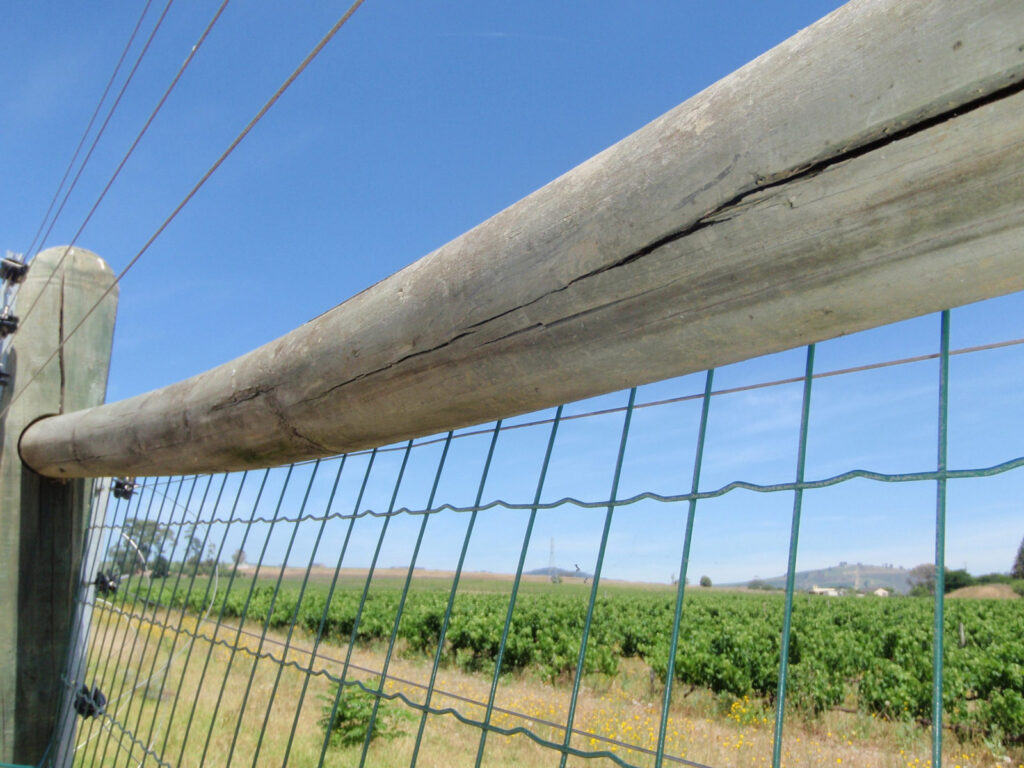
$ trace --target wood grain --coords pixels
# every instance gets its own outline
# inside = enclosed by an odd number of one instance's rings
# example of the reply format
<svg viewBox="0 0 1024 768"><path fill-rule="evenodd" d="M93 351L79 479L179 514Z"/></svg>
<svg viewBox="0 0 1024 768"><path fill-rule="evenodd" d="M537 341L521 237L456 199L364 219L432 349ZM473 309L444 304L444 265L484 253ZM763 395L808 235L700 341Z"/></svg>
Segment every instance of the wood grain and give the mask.
<svg viewBox="0 0 1024 768"><path fill-rule="evenodd" d="M421 260L274 342L200 376L122 402L37 423L23 436L23 457L41 473L55 477L206 472L266 466L385 444L511 415L760 355L1024 288L1020 243L1024 225L1024 37L1024 4L1003 0L972 3L871 0L848 4L617 144Z"/></svg>
<svg viewBox="0 0 1024 768"><path fill-rule="evenodd" d="M63 691L60 675L66 660L74 597L80 578L81 557L93 483L81 480L63 481L42 477L23 465L18 453L18 439L27 424L40 417L98 405L104 398L117 299L116 288L48 366L42 364L59 345L66 329L74 326L113 282L113 273L97 255L80 248L61 248L44 250L32 260L27 279L18 292L18 306L22 311L39 301L16 333L6 367L14 382L5 389L0 407L7 407L15 390L25 388L3 418L0 448L0 568L0 686L0 762L36 765L45 751L55 724L57 702ZM36 371L40 373L30 385L24 386Z"/></svg>

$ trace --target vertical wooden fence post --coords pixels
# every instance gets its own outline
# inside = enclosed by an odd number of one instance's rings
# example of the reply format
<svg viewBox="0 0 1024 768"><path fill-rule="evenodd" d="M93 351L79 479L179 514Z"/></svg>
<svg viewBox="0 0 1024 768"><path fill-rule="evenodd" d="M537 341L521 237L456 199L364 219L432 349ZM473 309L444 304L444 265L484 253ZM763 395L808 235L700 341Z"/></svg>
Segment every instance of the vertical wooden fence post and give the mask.
<svg viewBox="0 0 1024 768"><path fill-rule="evenodd" d="M27 276L18 293L16 314L36 305L15 335L5 370L12 376L0 399L0 408L10 407L0 422L0 675L0 762L36 765L44 756L56 723L73 612L73 599L81 581L80 566L93 486L90 480L56 481L39 476L22 463L18 450L19 437L29 424L44 417L98 405L104 401L117 300L117 287L104 297L115 276L103 260L86 249L58 247L41 252L33 259ZM98 300L100 304L72 337L68 335Z"/></svg>

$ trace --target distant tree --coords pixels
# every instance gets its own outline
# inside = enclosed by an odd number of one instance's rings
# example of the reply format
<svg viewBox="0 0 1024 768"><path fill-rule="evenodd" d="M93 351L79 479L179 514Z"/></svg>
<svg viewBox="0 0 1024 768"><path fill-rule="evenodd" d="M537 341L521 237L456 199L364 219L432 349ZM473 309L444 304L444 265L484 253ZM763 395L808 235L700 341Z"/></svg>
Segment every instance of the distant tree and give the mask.
<svg viewBox="0 0 1024 768"><path fill-rule="evenodd" d="M185 564L192 567L199 566L203 548L202 541L197 534L197 527L194 523L186 536L186 541Z"/></svg>
<svg viewBox="0 0 1024 768"><path fill-rule="evenodd" d="M946 593L965 587L972 586L977 583L976 579L964 569L952 570L945 570L944 589Z"/></svg>
<svg viewBox="0 0 1024 768"><path fill-rule="evenodd" d="M232 556L232 561L235 566L240 566L245 564L246 560L246 553L242 549L236 550Z"/></svg>
<svg viewBox="0 0 1024 768"><path fill-rule="evenodd" d="M712 587L712 580L708 576L704 575L700 579L699 583L701 587Z"/></svg>
<svg viewBox="0 0 1024 768"><path fill-rule="evenodd" d="M908 581L911 587L910 594L913 596L923 596L934 594L935 590L936 576L935 565L926 563L918 565L911 569L908 575Z"/></svg>
<svg viewBox="0 0 1024 768"><path fill-rule="evenodd" d="M109 567L119 573L129 574L144 570L152 565L158 557L162 556L172 534L168 527L156 521L138 518L127 518L121 530L121 534L107 552L107 559Z"/></svg>
<svg viewBox="0 0 1024 768"><path fill-rule="evenodd" d="M158 555L154 559L151 566L150 574L151 578L166 578L169 574L170 563L168 559L162 555Z"/></svg>
<svg viewBox="0 0 1024 768"><path fill-rule="evenodd" d="M217 565L217 547L213 542L209 542L207 547L203 564L208 570L212 574Z"/></svg>
<svg viewBox="0 0 1024 768"><path fill-rule="evenodd" d="M977 584L995 584L993 583L1006 584L1010 583L1014 580L1011 575L1004 573L991 573L978 576L975 580Z"/></svg>
<svg viewBox="0 0 1024 768"><path fill-rule="evenodd" d="M1023 538L1018 549L1014 564L1011 570L1011 577L1018 579L1024 579L1024 540Z"/></svg>

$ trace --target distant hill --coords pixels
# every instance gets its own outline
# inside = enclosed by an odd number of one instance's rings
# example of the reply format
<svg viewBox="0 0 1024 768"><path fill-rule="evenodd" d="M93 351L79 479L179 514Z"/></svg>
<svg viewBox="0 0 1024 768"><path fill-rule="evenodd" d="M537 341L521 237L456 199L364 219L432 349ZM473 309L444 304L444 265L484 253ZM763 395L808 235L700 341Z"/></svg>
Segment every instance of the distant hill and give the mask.
<svg viewBox="0 0 1024 768"><path fill-rule="evenodd" d="M561 568L542 567L540 568L524 572L525 575L532 575L547 576L556 575L562 578L571 578L590 579L593 575L583 571L569 570Z"/></svg>
<svg viewBox="0 0 1024 768"><path fill-rule="evenodd" d="M812 586L825 587L842 587L865 592L883 587L899 594L908 594L910 587L908 580L909 573L906 569L855 563L844 563L830 568L796 572L794 582L796 591L808 591ZM759 580L769 586L781 589L785 588L786 578L784 574L776 577ZM743 586L748 582L742 582L734 586Z"/></svg>

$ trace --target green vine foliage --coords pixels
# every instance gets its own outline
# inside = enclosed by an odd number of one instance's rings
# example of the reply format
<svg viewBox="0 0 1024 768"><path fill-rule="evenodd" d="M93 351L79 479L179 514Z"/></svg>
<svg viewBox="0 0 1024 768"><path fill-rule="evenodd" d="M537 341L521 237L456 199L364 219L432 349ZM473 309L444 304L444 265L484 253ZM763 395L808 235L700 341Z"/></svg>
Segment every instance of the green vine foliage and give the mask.
<svg viewBox="0 0 1024 768"><path fill-rule="evenodd" d="M837 598L797 595L792 618L787 704L812 715L842 705L891 719L924 723L931 715L933 602L928 598ZM944 704L946 724L966 733L1022 740L1024 732L1024 600L948 600L945 613ZM686 595L673 674L679 682L737 698L750 697L771 705L777 693L783 601L777 594L702 591ZM674 594L666 592L608 590L596 601L583 672L615 675L622 657L640 657L664 683L668 673ZM588 602L581 593L558 594L556 586L551 592L520 594L502 659L503 674L526 669L546 680L564 680L575 672ZM269 621L271 628L285 628L294 622L311 634L321 629L328 640L345 645L354 631L362 589L338 589L327 607L325 587L310 587L298 606L298 589L286 584L275 599L272 585L256 585L245 618L246 623ZM457 597L445 641L443 661L473 671L493 673L507 610L507 595L469 591ZM432 657L437 647L449 596L443 590L410 592L397 630L402 652ZM399 590L383 589L369 593L356 631L356 642L385 642L393 630L400 597ZM229 594L219 592L211 613L235 620L243 615L249 583L236 582ZM204 588L174 590L170 578L155 600L204 612ZM359 696L345 692L346 711L362 706ZM129 589L118 591L118 600L131 600Z"/></svg>
<svg viewBox="0 0 1024 768"><path fill-rule="evenodd" d="M377 696L357 686L349 686L338 695L339 683L333 683L328 693L321 696L322 705L319 723L332 748L357 746L364 744L376 697ZM382 699L375 720L371 739L391 739L403 733L402 724L414 718L411 713ZM364 684L370 688L376 684L372 680Z"/></svg>

